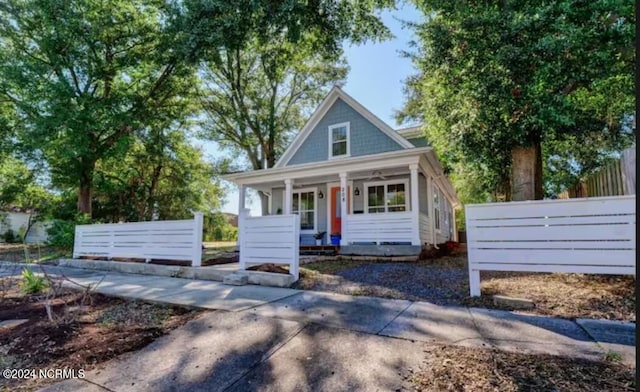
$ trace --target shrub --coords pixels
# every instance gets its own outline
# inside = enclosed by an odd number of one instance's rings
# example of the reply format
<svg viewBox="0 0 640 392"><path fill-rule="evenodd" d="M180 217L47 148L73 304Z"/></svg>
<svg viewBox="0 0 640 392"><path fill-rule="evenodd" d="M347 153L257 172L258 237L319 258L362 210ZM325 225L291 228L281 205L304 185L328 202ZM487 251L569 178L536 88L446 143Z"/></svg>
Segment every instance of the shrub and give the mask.
<svg viewBox="0 0 640 392"><path fill-rule="evenodd" d="M17 243L19 240L18 236L16 234L12 229L9 229L5 231L5 233L1 236L3 237L5 242L10 243Z"/></svg>
<svg viewBox="0 0 640 392"><path fill-rule="evenodd" d="M22 272L22 280L20 283L20 287L23 292L27 294L36 294L42 292L47 286L47 282L44 277L35 275L31 270L25 268Z"/></svg>
<svg viewBox="0 0 640 392"><path fill-rule="evenodd" d="M47 241L49 245L60 250L69 251L73 249L75 230L75 226L79 224L85 224L90 223L90 219L85 215L78 215L74 221L62 220L54 220L51 226L47 229L48 239Z"/></svg>

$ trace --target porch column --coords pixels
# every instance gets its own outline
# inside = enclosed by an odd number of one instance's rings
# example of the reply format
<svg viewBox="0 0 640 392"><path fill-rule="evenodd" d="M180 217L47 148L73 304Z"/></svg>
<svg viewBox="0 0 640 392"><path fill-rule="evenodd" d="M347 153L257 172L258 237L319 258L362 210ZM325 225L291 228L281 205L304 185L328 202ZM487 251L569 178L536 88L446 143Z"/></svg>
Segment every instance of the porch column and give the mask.
<svg viewBox="0 0 640 392"><path fill-rule="evenodd" d="M241 212L245 209L246 195L246 186L242 184L238 184L239 190L238 192L239 196L239 212Z"/></svg>
<svg viewBox="0 0 640 392"><path fill-rule="evenodd" d="M452 221L451 223L453 230L452 229L453 236L452 240L456 242L459 242L457 226L456 221L456 210L453 206L451 207L452 211Z"/></svg>
<svg viewBox="0 0 640 392"><path fill-rule="evenodd" d="M434 184L434 180L431 176L427 175L427 193L429 201L428 205L429 207L429 221L432 244L437 250L437 239L435 229L435 220L434 199L433 188Z"/></svg>
<svg viewBox="0 0 640 392"><path fill-rule="evenodd" d="M340 181L340 187L341 219L341 236L340 245L348 245L347 232L347 224L348 226L347 218L348 220L347 213L348 212L347 205L347 173L339 173Z"/></svg>
<svg viewBox="0 0 640 392"><path fill-rule="evenodd" d="M284 215L288 215L292 214L292 190L293 180L291 179L285 179L285 190L284 211Z"/></svg>
<svg viewBox="0 0 640 392"><path fill-rule="evenodd" d="M419 199L418 168L418 164L412 164L409 166L410 172L411 202L412 231L412 236L411 241L412 245L421 245L419 225Z"/></svg>

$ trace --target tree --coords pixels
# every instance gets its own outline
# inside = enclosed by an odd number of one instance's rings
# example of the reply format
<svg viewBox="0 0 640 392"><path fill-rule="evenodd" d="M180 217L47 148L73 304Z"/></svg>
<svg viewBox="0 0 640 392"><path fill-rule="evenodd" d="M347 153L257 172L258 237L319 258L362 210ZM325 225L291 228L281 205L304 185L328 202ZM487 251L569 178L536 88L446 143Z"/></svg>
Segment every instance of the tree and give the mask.
<svg viewBox="0 0 640 392"><path fill-rule="evenodd" d="M108 159L97 166L96 175L96 201L95 218L111 222L126 221L146 221L154 219L183 219L191 217L193 211L199 211L209 214L219 209L222 196L222 189L218 182L213 166L204 160L202 152L188 143L184 132L177 126L172 128L155 129L137 137L126 154Z"/></svg>
<svg viewBox="0 0 640 392"><path fill-rule="evenodd" d="M38 151L47 162L55 186L78 186L78 211L90 214L95 167L101 159L111 156L119 149L126 149L131 136L152 118L181 115L183 95L190 87L193 71L178 60L174 53L165 47L169 39L161 21L165 15L162 2L154 0L108 1L79 0L60 2L52 0L36 1L11 0L0 8L0 38L5 49L0 52L0 94L12 101L27 125L22 136L30 151Z"/></svg>
<svg viewBox="0 0 640 392"><path fill-rule="evenodd" d="M114 0L108 1L86 0L8 0L0 4L0 96L13 104L25 125L22 137L27 149L47 161L54 184L60 187L78 187L78 210L91 214L95 168L100 162L129 147L134 134L147 127L150 120L160 117L177 120L187 115L183 108L194 85L195 66L203 56L215 54L222 47L239 47L256 35L262 39L285 32L289 40L295 43L302 31L316 31L317 46L333 50L345 37L372 34L381 26L371 12L380 4L388 4L389 0L288 2L233 0L206 1L202 0ZM353 20L367 22L351 24Z"/></svg>
<svg viewBox="0 0 640 392"><path fill-rule="evenodd" d="M322 53L314 49L313 40L308 37L293 45L282 35L267 43L261 43L256 38L244 48L227 49L220 52L218 57L214 58L203 71L202 105L208 119L203 125L205 137L214 140L222 146L246 157L253 170L273 167L296 130L302 127L310 110L319 103L333 84L343 81L347 73L347 68L338 53ZM266 212L265 195L259 193L262 200L263 215Z"/></svg>
<svg viewBox="0 0 640 392"><path fill-rule="evenodd" d="M634 59L633 4L628 1L610 1L590 2L567 0L546 3L535 1L480 2L427 0L415 2L427 17L427 21L416 26L419 42L413 58L420 72L406 81L407 104L397 118L424 120L426 136L452 168L456 162L482 166L485 185L509 199L543 198L543 168L550 174L552 162L570 162L576 173L592 170L605 157L629 144L635 136L635 129L629 129L635 104L633 87ZM585 148L589 141L598 145Z"/></svg>

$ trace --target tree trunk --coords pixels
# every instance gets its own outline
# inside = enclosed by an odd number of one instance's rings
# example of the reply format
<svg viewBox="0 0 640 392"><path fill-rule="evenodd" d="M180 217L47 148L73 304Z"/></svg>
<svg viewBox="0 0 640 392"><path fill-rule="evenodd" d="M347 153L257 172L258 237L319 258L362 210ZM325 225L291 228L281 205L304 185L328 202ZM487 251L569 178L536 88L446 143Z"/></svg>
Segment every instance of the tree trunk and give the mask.
<svg viewBox="0 0 640 392"><path fill-rule="evenodd" d="M514 147L512 150L512 183L511 201L534 200L542 199L542 160L540 143L535 143L534 145L525 147Z"/></svg>
<svg viewBox="0 0 640 392"><path fill-rule="evenodd" d="M95 167L95 162L83 162L83 171L80 176L80 180L78 192L78 198L77 209L79 213L87 214L92 218L92 197L93 175Z"/></svg>
<svg viewBox="0 0 640 392"><path fill-rule="evenodd" d="M78 192L78 201L77 208L79 213L88 214L91 218L92 210L92 180L90 179L87 180L83 178L81 181Z"/></svg>

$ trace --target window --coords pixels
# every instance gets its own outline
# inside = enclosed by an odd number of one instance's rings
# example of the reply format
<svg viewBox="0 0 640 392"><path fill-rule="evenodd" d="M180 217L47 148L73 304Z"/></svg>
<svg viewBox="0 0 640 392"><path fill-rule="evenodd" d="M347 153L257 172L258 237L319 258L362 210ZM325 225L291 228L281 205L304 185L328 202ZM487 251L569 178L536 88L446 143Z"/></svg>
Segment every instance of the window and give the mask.
<svg viewBox="0 0 640 392"><path fill-rule="evenodd" d="M434 217L435 229L440 232L440 214L439 195L439 191L435 185L433 189L434 199Z"/></svg>
<svg viewBox="0 0 640 392"><path fill-rule="evenodd" d="M376 213L393 212L406 211L408 207L406 201L406 191L409 185L405 182L390 182L386 183L377 183L363 184L367 192L365 211L368 213Z"/></svg>
<svg viewBox="0 0 640 392"><path fill-rule="evenodd" d="M350 125L347 121L347 123L343 123L329 126L329 158L340 157L345 157L350 155L349 143Z"/></svg>
<svg viewBox="0 0 640 392"><path fill-rule="evenodd" d="M292 213L300 215L301 230L315 231L315 225L316 217L315 210L316 202L315 197L316 193L315 190L301 190L293 193L292 204Z"/></svg>

